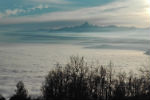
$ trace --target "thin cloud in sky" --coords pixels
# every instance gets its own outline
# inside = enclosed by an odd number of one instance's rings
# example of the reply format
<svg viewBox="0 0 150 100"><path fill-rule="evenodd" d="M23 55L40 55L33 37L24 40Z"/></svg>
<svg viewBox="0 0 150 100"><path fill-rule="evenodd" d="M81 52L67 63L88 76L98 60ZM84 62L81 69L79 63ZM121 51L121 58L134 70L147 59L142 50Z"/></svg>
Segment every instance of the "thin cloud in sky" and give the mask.
<svg viewBox="0 0 150 100"><path fill-rule="evenodd" d="M12 10L8 9L5 11L5 14L6 16L15 15L19 13L26 12L25 10L21 9L16 9Z"/></svg>
<svg viewBox="0 0 150 100"><path fill-rule="evenodd" d="M49 8L49 6L47 5L43 5L41 4L35 7L31 8L32 10L39 9L40 9L40 10L45 8Z"/></svg>
<svg viewBox="0 0 150 100"><path fill-rule="evenodd" d="M71 2L64 0L33 0L31 1L44 3L49 3L62 4L67 4Z"/></svg>
<svg viewBox="0 0 150 100"><path fill-rule="evenodd" d="M17 15L21 13L26 13L39 9L40 10L45 9L50 7L47 5L41 4L39 5L31 8L25 9L27 10L23 9L17 9L19 8L15 9L7 9L2 13L0 13L1 18L4 17L10 16L13 15Z"/></svg>

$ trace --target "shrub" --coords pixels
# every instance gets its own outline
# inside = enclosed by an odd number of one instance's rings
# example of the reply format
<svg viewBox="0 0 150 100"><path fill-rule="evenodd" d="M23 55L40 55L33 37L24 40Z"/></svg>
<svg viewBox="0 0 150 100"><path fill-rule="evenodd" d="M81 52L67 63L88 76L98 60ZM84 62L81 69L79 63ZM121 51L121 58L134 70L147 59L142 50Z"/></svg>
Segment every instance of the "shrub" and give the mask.
<svg viewBox="0 0 150 100"><path fill-rule="evenodd" d="M0 100L5 100L5 99L0 93Z"/></svg>
<svg viewBox="0 0 150 100"><path fill-rule="evenodd" d="M28 93L24 86L24 84L21 80L20 82L18 82L16 86L18 88L14 91L17 92L9 99L12 100L30 100L30 96L29 98Z"/></svg>
<svg viewBox="0 0 150 100"><path fill-rule="evenodd" d="M86 65L84 62L84 60L82 57L81 59L78 57L71 57L71 61L63 68L58 64L57 63L57 68L54 70L49 72L48 76L46 77L45 82L42 88L42 90L43 96L45 100L54 99L58 99L63 98L68 99L72 99L87 98L89 94L88 89L88 83L86 74L87 74L88 69L86 67L85 69Z"/></svg>

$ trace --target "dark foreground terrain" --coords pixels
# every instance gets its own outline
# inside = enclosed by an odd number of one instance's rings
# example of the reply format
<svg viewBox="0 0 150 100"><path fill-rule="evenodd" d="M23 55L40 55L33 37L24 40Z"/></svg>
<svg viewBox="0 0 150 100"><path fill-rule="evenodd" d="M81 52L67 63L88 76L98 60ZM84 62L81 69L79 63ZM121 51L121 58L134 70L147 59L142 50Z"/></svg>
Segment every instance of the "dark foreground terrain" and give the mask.
<svg viewBox="0 0 150 100"><path fill-rule="evenodd" d="M135 100L150 100L150 71L145 69L141 69L138 76L133 74L132 72L127 74L122 72L117 74L115 72L113 69L113 65L111 63L107 66L95 66L89 65L85 62L83 57L74 57L74 56L70 58L70 62L64 66L62 66L59 64L57 64L55 69L50 71L46 77L45 76L45 81L42 87L41 88L41 93L42 95L35 97L29 95L27 90L25 87L23 82L21 81L17 83L16 88L14 95L9 98L9 100L84 100ZM5 100L5 99L1 94L0 96L0 100Z"/></svg>

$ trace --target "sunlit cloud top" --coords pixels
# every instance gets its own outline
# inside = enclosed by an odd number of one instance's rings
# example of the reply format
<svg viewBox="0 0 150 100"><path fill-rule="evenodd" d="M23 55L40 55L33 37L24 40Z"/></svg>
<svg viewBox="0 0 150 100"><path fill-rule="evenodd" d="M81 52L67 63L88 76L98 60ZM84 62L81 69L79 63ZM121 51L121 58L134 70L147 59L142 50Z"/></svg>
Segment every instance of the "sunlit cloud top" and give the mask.
<svg viewBox="0 0 150 100"><path fill-rule="evenodd" d="M29 23L44 22L48 22L63 21L68 21L72 22L77 21L75 22L87 21L93 24L100 25L112 25L134 27L150 27L150 0L0 0L0 25L12 24Z"/></svg>

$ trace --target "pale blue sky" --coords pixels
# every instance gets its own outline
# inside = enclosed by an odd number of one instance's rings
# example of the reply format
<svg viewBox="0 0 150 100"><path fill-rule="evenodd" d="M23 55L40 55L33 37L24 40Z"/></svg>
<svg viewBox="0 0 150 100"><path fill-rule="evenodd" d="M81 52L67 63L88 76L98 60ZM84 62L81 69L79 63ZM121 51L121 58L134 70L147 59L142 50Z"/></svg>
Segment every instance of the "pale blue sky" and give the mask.
<svg viewBox="0 0 150 100"><path fill-rule="evenodd" d="M66 22L80 22L87 21L93 24L100 25L111 25L124 26L145 27L149 27L150 25L150 20L149 22L150 16L150 0L0 0L0 25L11 24L30 23L43 22L41 23L48 22Z"/></svg>

